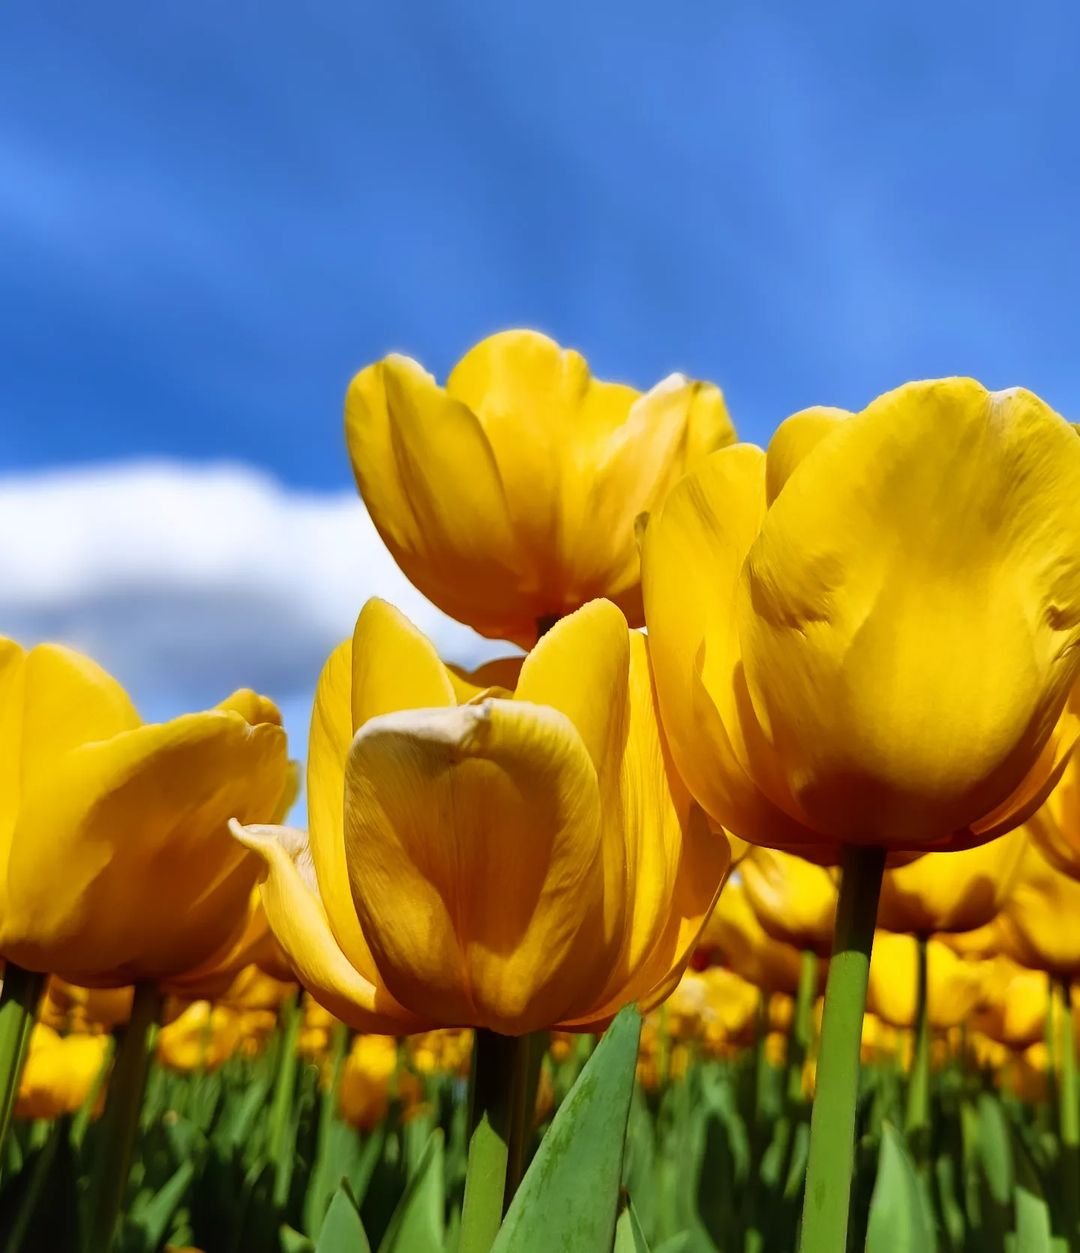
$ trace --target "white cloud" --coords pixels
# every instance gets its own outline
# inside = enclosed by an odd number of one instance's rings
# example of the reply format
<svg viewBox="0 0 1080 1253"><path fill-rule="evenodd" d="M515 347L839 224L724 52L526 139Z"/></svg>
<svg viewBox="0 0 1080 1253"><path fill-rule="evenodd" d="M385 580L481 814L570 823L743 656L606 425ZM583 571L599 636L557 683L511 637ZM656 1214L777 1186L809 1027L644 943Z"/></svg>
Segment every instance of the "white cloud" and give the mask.
<svg viewBox="0 0 1080 1253"><path fill-rule="evenodd" d="M241 684L263 690L299 712L309 699L320 667L330 649L350 632L363 600L377 594L395 603L434 640L446 658L468 665L511 649L489 642L442 614L410 586L389 555L355 493L315 494L290 490L251 468L234 465L201 467L157 460L0 477L0 632L29 644L45 638L62 640L90 654L124 682L147 717L159 717L210 703Z"/></svg>

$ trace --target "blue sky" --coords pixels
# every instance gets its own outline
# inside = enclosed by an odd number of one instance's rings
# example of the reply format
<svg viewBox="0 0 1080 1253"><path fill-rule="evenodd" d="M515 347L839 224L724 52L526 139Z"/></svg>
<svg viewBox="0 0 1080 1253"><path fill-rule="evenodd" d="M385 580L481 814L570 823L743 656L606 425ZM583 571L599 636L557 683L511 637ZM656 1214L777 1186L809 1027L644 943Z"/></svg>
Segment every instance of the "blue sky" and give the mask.
<svg viewBox="0 0 1080 1253"><path fill-rule="evenodd" d="M242 682L264 682L301 707L323 647L348 629L353 604L390 578L374 556L356 562L371 570L298 636L289 623L319 592L303 550L274 548L276 610L265 601L253 515L207 514L208 573L173 586L175 527L139 467L183 479L201 502L199 473L229 466L279 521L345 506L351 482L341 434L341 399L352 372L391 349L406 350L441 375L474 339L507 325L532 324L585 351L598 373L646 386L675 368L721 383L743 437L762 441L785 414L813 402L857 406L906 378L964 372L997 387L1026 384L1072 417L1080 407L1078 103L1076 6L955 4L567 3L319 3L110 0L90 6L41 0L6 10L0 64L0 499L7 491L19 565L0 568L0 632L62 635L99 652L157 710ZM74 470L98 493L76 510L50 473ZM293 667L269 664L243 633L280 629L266 652L300 658ZM55 530L47 546L24 519L34 506ZM431 618L460 654L475 644ZM144 544L137 560L121 553L127 535ZM224 539L248 527L234 553Z"/></svg>

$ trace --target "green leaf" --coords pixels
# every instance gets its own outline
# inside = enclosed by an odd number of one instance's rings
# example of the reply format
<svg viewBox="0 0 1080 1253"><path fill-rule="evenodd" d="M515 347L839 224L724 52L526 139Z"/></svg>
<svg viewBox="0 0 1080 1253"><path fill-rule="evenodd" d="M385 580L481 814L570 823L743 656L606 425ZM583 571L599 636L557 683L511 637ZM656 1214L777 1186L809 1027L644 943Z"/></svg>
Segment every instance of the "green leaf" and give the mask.
<svg viewBox="0 0 1080 1253"><path fill-rule="evenodd" d="M619 1215L616 1225L615 1239L612 1253L649 1253L649 1247L629 1197L627 1197L625 1206Z"/></svg>
<svg viewBox="0 0 1080 1253"><path fill-rule="evenodd" d="M379 1253L442 1253L444 1246L444 1171L443 1134L440 1129L431 1134L421 1159L393 1215L379 1248Z"/></svg>
<svg viewBox="0 0 1080 1253"><path fill-rule="evenodd" d="M1015 1253L1052 1253L1053 1247L1050 1214L1032 1162L1020 1139L1017 1135L1013 1141L1013 1160L1015 1164L1016 1183L1015 1192L1015 1240L1012 1246Z"/></svg>
<svg viewBox="0 0 1080 1253"><path fill-rule="evenodd" d="M195 1172L194 1164L190 1160L181 1164L169 1180L140 1210L137 1217L137 1224L142 1234L145 1249L157 1249L162 1246L176 1212L190 1185Z"/></svg>
<svg viewBox="0 0 1080 1253"><path fill-rule="evenodd" d="M306 1236L284 1223L280 1229L280 1247L281 1253L316 1253L316 1247L313 1241Z"/></svg>
<svg viewBox="0 0 1080 1253"><path fill-rule="evenodd" d="M865 1253L933 1253L937 1246L933 1215L911 1159L900 1135L888 1121L882 1123L882 1136L877 1180L872 1194Z"/></svg>
<svg viewBox="0 0 1080 1253"><path fill-rule="evenodd" d="M575 1253L610 1253L614 1236L627 1121L634 1081L641 1017L635 1008L629 1006L620 1012L595 1050L556 1115L512 1203L493 1246L492 1253L515 1253L519 1250L571 1250Z"/></svg>
<svg viewBox="0 0 1080 1253"><path fill-rule="evenodd" d="M343 1182L335 1193L325 1217L315 1248L315 1253L370 1253L370 1246L359 1214Z"/></svg>
<svg viewBox="0 0 1080 1253"><path fill-rule="evenodd" d="M1011 1139L1005 1114L999 1100L986 1091L978 1097L977 1113L979 1158L991 1197L1000 1206L1008 1206L1012 1198L1015 1183Z"/></svg>

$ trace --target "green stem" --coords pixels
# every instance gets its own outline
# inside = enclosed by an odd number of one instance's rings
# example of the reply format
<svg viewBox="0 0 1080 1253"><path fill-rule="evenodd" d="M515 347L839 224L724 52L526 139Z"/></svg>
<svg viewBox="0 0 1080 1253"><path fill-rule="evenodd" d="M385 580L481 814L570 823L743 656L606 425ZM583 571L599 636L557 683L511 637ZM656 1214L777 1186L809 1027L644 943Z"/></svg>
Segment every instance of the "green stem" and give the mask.
<svg viewBox="0 0 1080 1253"><path fill-rule="evenodd" d="M927 1159L928 1140L930 1131L930 1040L928 1010L928 980L927 939L920 935L917 939L916 963L917 967L914 1050L908 1082L905 1125L908 1139L918 1160L923 1161Z"/></svg>
<svg viewBox="0 0 1080 1253"><path fill-rule="evenodd" d="M545 1031L530 1033L525 1039L526 1055L523 1074L515 1089L515 1105L510 1139L504 1211L515 1193L524 1175L527 1164L527 1154L535 1123L537 1095L544 1058L550 1043L550 1034Z"/></svg>
<svg viewBox="0 0 1080 1253"><path fill-rule="evenodd" d="M269 1115L269 1156L274 1165L274 1202L279 1206L284 1206L292 1175L292 1152L288 1140L299 1062L297 1047L303 1018L303 1011L294 994L281 1005L283 1027L280 1037L274 1088Z"/></svg>
<svg viewBox="0 0 1080 1253"><path fill-rule="evenodd" d="M787 1088L787 1098L790 1106L795 1107L803 1104L803 1073L812 1042L813 1020L813 1005L817 990L818 974L818 957L812 950L806 949L801 954L800 974L797 989L791 1033L789 1041Z"/></svg>
<svg viewBox="0 0 1080 1253"><path fill-rule="evenodd" d="M9 961L6 965L0 997L0 1160L2 1160L22 1070L38 1005L45 981L45 975L28 971Z"/></svg>
<svg viewBox="0 0 1080 1253"><path fill-rule="evenodd" d="M95 1147L96 1158L93 1182L89 1248L105 1253L111 1246L118 1223L122 1215L128 1177L151 1056L152 1039L159 1015L161 996L156 983L136 984L130 1020L122 1030L107 1091L105 1107Z"/></svg>
<svg viewBox="0 0 1080 1253"><path fill-rule="evenodd" d="M475 1035L470 1086L469 1143L459 1253L488 1253L494 1241L504 1213L512 1197L512 1189L508 1184L508 1168L511 1162L521 1160L522 1149L518 1141L523 1133L524 1121L519 1112L529 1072L529 1037L508 1037L478 1028Z"/></svg>
<svg viewBox="0 0 1080 1253"><path fill-rule="evenodd" d="M1060 979L1060 995L1057 999L1060 1016L1060 1058L1061 1076L1059 1088L1059 1110L1062 1178L1061 1185L1067 1241L1070 1250L1076 1250L1080 1241L1080 1105L1078 1101L1076 1047L1072 1010L1071 983L1067 976Z"/></svg>
<svg viewBox="0 0 1080 1253"><path fill-rule="evenodd" d="M842 1253L846 1249L854 1150L855 1115L858 1092L861 1031L878 902L886 852L880 848L849 846L844 849L833 949L826 989L811 1128L800 1245L800 1253Z"/></svg>

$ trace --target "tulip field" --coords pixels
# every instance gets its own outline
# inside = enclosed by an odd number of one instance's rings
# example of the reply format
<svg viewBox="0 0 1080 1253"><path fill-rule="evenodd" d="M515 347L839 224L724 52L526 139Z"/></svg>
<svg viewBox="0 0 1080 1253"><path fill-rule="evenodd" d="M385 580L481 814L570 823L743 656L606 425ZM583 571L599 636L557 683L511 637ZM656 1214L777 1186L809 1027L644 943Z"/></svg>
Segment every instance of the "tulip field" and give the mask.
<svg viewBox="0 0 1080 1253"><path fill-rule="evenodd" d="M1077 429L1028 390L989 391L966 377L906 383L854 413L821 406L782 419L764 450L739 440L719 387L673 374L644 391L594 378L582 356L524 329L483 339L440 381L397 354L362 369L346 390L345 445L367 513L401 571L437 607L500 645L500 658L466 672L385 599L368 599L316 678L304 761L295 760L281 710L242 673L215 707L149 724L116 678L70 647L0 638L0 1248L6 1253L648 1253L1076 1253L1080 1248L1080 1098L1073 980L1080 972L1080 446Z"/></svg>

